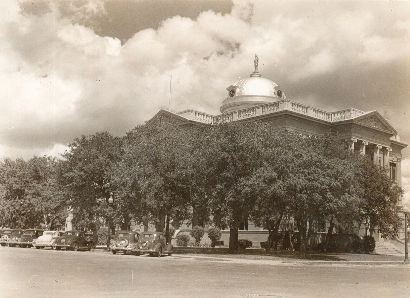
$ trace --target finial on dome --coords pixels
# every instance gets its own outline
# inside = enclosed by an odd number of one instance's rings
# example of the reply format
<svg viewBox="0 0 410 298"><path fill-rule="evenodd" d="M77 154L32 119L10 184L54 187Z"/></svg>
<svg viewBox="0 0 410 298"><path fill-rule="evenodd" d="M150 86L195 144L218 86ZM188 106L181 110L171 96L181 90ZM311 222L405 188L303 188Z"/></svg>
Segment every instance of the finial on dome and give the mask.
<svg viewBox="0 0 410 298"><path fill-rule="evenodd" d="M255 53L254 62L254 72L249 76L254 77L259 77L261 76L258 70L259 59L257 55Z"/></svg>

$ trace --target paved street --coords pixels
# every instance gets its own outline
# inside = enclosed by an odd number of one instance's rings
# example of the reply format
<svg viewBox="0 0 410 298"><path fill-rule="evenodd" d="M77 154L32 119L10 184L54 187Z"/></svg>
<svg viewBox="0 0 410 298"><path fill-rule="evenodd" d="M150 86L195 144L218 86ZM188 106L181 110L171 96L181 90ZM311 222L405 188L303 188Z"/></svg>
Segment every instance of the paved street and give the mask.
<svg viewBox="0 0 410 298"><path fill-rule="evenodd" d="M100 251L94 252L73 252L0 247L0 297L7 297L410 297L410 266L398 265L305 264L295 263L285 264L267 260L247 260L198 256L175 256L158 258L115 255Z"/></svg>

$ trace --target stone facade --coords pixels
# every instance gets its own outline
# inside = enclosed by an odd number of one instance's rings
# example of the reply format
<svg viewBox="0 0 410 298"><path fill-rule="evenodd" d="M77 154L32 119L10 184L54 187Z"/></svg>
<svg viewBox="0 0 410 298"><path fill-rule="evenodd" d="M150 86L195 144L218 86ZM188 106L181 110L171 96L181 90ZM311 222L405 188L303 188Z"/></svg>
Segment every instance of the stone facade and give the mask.
<svg viewBox="0 0 410 298"><path fill-rule="evenodd" d="M401 141L396 130L376 111L365 112L353 108L334 112L329 112L308 106L286 99L272 103L259 105L252 107L218 115L213 115L193 110L186 110L178 113L162 110L148 122L161 121L166 121L181 125L213 125L238 121L254 121L259 120L268 121L278 128L293 129L311 134L318 134L335 133L341 138L351 141L351 150L368 155L377 164L390 168L391 177L401 186L401 167L402 151L407 145Z"/></svg>

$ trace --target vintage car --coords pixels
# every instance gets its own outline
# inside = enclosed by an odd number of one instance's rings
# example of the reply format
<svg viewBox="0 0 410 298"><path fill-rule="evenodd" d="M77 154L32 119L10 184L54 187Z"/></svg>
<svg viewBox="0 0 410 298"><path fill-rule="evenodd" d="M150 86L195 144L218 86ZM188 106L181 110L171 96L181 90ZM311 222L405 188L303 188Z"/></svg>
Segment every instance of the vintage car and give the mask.
<svg viewBox="0 0 410 298"><path fill-rule="evenodd" d="M151 256L155 256L160 257L164 254L168 254L170 256L172 253L172 247L171 243L167 243L164 233L160 232L144 232L140 240L138 250L134 253L138 255L141 254L148 254Z"/></svg>
<svg viewBox="0 0 410 298"><path fill-rule="evenodd" d="M10 247L16 247L20 241L23 233L23 230L19 229L13 229L11 233L8 240L7 245Z"/></svg>
<svg viewBox="0 0 410 298"><path fill-rule="evenodd" d="M62 249L78 251L81 250L90 250L92 245L93 244L89 241L87 239L84 232L76 231L65 231L64 234L57 238L55 240L53 244L53 248L57 250L61 250Z"/></svg>
<svg viewBox="0 0 410 298"><path fill-rule="evenodd" d="M1 231L0 244L1 246L5 246L7 245L13 230L11 229L6 229Z"/></svg>
<svg viewBox="0 0 410 298"><path fill-rule="evenodd" d="M27 229L29 230L24 230L20 240L17 244L18 246L23 247L32 247L32 244L33 240L39 237L43 234L43 230L37 229Z"/></svg>
<svg viewBox="0 0 410 298"><path fill-rule="evenodd" d="M90 248L95 248L98 242L98 238L97 234L95 234L91 231L87 231L83 233L86 240L89 244Z"/></svg>
<svg viewBox="0 0 410 298"><path fill-rule="evenodd" d="M110 248L113 254L116 254L117 252L121 252L124 254L130 253L133 254L137 252L139 250L137 250L139 243L140 236L139 233L128 231L120 231L118 232L117 232L113 240L111 241Z"/></svg>
<svg viewBox="0 0 410 298"><path fill-rule="evenodd" d="M38 238L33 240L32 245L34 247L37 249L49 247L50 248L52 248L55 240L58 239L56 238L60 236L64 233L61 231L44 231L42 236L38 237Z"/></svg>

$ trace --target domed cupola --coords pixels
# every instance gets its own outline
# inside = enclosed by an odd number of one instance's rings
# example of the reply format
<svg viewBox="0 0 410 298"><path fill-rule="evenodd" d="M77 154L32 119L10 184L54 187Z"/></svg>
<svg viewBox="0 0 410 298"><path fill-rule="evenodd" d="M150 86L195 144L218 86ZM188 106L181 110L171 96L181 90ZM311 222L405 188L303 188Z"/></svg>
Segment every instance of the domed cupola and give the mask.
<svg viewBox="0 0 410 298"><path fill-rule="evenodd" d="M262 77L258 70L258 64L259 60L257 55L255 55L254 64L254 71L249 78L242 79L236 82L227 88L228 95L222 103L220 110L222 113L226 113L258 105L271 103L285 98L284 92L279 89L277 84L270 80Z"/></svg>

